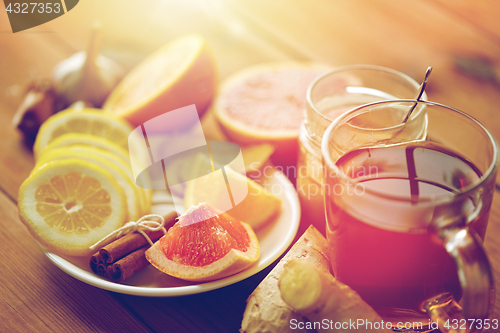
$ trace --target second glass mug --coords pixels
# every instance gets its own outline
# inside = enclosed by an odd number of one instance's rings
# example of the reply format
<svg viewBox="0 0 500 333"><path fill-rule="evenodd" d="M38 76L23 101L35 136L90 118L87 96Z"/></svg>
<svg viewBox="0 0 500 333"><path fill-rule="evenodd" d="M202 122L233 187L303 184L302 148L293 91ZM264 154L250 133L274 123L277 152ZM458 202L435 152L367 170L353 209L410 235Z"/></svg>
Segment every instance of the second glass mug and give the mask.
<svg viewBox="0 0 500 333"><path fill-rule="evenodd" d="M331 122L344 112L361 105L381 100L400 99L411 99L417 96L419 88L419 84L405 74L388 68L371 65L351 65L336 68L325 73L312 82L307 92L307 103L303 121L299 133L299 148L297 182L297 186L301 207L301 222L299 233L303 232L311 223L321 232L325 235L325 219L322 190L321 139L325 130ZM425 132L424 117L421 113L415 112L413 117L421 119L420 128L415 127L415 131L407 134L414 138L422 136ZM425 92L421 99L426 99Z"/></svg>
<svg viewBox="0 0 500 333"><path fill-rule="evenodd" d="M499 328L498 319L487 319L494 300L494 285L488 260L482 246L493 196L496 173L499 161L497 144L493 136L477 121L458 110L432 102L409 100L375 102L349 111L333 122L325 132L322 142L322 152L326 182L324 192L327 223L327 239L331 247L329 254L333 271L337 279L353 288L368 303L396 330L407 331L401 324L421 322L410 331L430 331L435 322L445 332L452 327L458 332L473 332L482 328ZM404 140L404 131L412 131L413 121L402 124L405 115L414 106L425 111L427 118L427 135L418 140ZM384 122L377 127L373 120L383 118Z"/></svg>

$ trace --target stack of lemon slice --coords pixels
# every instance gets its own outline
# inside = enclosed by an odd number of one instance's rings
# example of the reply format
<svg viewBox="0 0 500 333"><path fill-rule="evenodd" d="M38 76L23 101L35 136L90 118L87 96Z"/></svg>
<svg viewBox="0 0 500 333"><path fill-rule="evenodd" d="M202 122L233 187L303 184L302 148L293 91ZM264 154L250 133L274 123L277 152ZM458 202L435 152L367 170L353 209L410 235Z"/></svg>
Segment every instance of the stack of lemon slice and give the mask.
<svg viewBox="0 0 500 333"><path fill-rule="evenodd" d="M34 153L37 161L33 171L20 188L18 204L21 219L33 235L41 244L54 251L70 255L88 255L90 246L129 220L135 220L151 211L151 191L136 185L131 168L131 162L128 151L140 151L139 139L130 136L133 130L131 126L114 116L95 109L86 109L79 111L68 109L53 116L41 126L34 147ZM134 156L141 164L148 155Z"/></svg>

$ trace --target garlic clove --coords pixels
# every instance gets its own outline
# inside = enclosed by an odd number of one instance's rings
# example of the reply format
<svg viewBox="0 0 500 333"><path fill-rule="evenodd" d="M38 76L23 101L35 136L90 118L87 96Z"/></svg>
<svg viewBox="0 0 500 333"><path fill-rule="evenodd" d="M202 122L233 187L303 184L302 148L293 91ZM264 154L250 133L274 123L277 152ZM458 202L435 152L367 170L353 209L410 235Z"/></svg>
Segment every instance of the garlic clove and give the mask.
<svg viewBox="0 0 500 333"><path fill-rule="evenodd" d="M58 95L65 101L66 106L80 100L87 102L97 107L101 106L111 91L124 76L124 69L111 59L99 54L100 34L100 26L94 25L91 31L91 35L87 51L81 51L60 62L54 69L53 74L53 78Z"/></svg>
<svg viewBox="0 0 500 333"><path fill-rule="evenodd" d="M84 111L90 109L97 109L91 103L80 100L72 104L67 108L70 109L71 109L76 112Z"/></svg>

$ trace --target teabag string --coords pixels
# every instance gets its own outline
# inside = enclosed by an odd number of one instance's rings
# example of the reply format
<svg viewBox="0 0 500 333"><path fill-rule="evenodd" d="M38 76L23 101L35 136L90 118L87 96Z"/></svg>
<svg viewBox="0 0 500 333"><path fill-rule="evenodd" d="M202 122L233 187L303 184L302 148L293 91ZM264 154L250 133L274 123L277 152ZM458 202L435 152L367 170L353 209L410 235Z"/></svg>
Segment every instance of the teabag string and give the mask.
<svg viewBox="0 0 500 333"><path fill-rule="evenodd" d="M419 182L417 178L416 168L414 156L415 147L407 147L405 153L406 151L406 160L408 172L408 177L410 184L410 188L411 200L412 204L417 203L419 196ZM420 87L418 95L416 99L417 101L420 101L420 99L423 94L429 76L432 71L432 67L428 67L428 68L425 74L424 79ZM418 104L417 102L412 106L402 122L406 123L410 117L413 111Z"/></svg>
<svg viewBox="0 0 500 333"><path fill-rule="evenodd" d="M109 243L110 240L119 238L123 235L136 231L143 235L152 247L153 243L149 237L144 231L145 230L153 232L161 230L166 234L166 230L164 226L165 220L161 215L155 214L149 214L144 216L137 221L132 221L128 222L120 228L114 231L93 245L89 247L92 250L99 248L103 245ZM155 218L161 220L159 221L150 220Z"/></svg>

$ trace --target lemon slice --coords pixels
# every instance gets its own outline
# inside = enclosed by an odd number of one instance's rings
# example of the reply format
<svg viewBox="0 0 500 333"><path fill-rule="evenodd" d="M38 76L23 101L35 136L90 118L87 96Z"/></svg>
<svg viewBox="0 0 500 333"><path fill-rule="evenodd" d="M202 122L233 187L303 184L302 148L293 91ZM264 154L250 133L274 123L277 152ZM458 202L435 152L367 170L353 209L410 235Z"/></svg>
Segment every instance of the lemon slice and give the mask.
<svg viewBox="0 0 500 333"><path fill-rule="evenodd" d="M47 151L56 148L78 146L90 146L112 153L122 160L124 163L137 170L144 170L147 165L147 161L149 160L149 155L146 146L144 150L137 150L137 153L133 155L129 155L127 151L119 145L109 140L91 135L87 134L71 133L61 135L61 136L55 139L45 147L39 155L35 155L36 160Z"/></svg>
<svg viewBox="0 0 500 333"><path fill-rule="evenodd" d="M122 170L126 174L139 190L141 210L141 215L151 214L152 198L152 189L151 181L148 177L147 173L141 176L142 186L137 185L130 166L129 163L125 163L122 159L119 158L114 154L91 146L76 145L63 148L55 148L58 149L67 149L72 152L77 153L85 153L92 154L105 159L111 162Z"/></svg>
<svg viewBox="0 0 500 333"><path fill-rule="evenodd" d="M162 47L145 59L127 74L112 92L104 104L103 109L124 118L135 127L140 125L149 120L166 112L190 105L195 104L200 115L207 109L215 93L217 77L215 67L215 62L207 44L201 35L187 35L179 38ZM159 130L168 128L179 128L186 124L156 124Z"/></svg>
<svg viewBox="0 0 500 333"><path fill-rule="evenodd" d="M132 168L138 172L149 162L149 153L144 138L140 137L143 132L134 130L129 124L113 115L96 109L85 108L82 110L68 109L50 117L41 127L36 139L34 147L35 158L38 158L47 147L54 147L53 143L62 137L66 137L65 141L70 139L66 135L72 135L72 144L76 143L78 138L85 143L89 142L93 145L102 148L104 140L111 142L120 148L110 150L120 156L128 164L132 163ZM133 159L129 160L129 154Z"/></svg>
<svg viewBox="0 0 500 333"><path fill-rule="evenodd" d="M227 181L231 188L241 188L241 186L248 186L248 194L242 201L227 211L227 214L241 221L249 224L253 229L257 229L261 227L280 211L282 201L259 184L245 176L237 172L226 166L224 169L226 173ZM199 156L193 169L193 173L197 178L189 182L185 190L184 203L184 208L187 209L205 202L214 207L221 207L225 206L221 202L225 201L228 195L228 190L226 184L221 184L215 172L207 174L204 170L208 167L206 159L202 156Z"/></svg>
<svg viewBox="0 0 500 333"><path fill-rule="evenodd" d="M88 146L96 148L113 154L122 160L125 164L130 165L130 159L128 153L124 148L113 142L106 139L101 138L97 137L87 134L80 134L70 133L68 134L64 134L52 141L42 150L40 154L35 156L36 160L40 159L42 155L46 152L56 148L78 146Z"/></svg>
<svg viewBox="0 0 500 333"><path fill-rule="evenodd" d="M127 212L127 206L124 192L112 175L103 168L77 159L68 159L47 163L40 167L25 180L19 189L18 207L21 220L27 227L30 232L42 245L55 252L68 255L82 256L91 254L89 247L125 223Z"/></svg>
<svg viewBox="0 0 500 333"><path fill-rule="evenodd" d="M113 116L98 109L84 108L80 110L70 109L64 110L52 116L43 123L38 133L36 141L33 149L38 153L49 143L56 138L67 133L76 133L89 134L110 140L122 146L126 149L128 145L128 141L127 137L132 131L132 127L125 122Z"/></svg>
<svg viewBox="0 0 500 333"><path fill-rule="evenodd" d="M121 165L125 165L129 170L131 167L131 163L135 163L138 169L144 169L145 163L139 163L137 159L128 155L127 151L120 146L106 139L101 138L86 134L65 134L55 139L42 151L41 156L37 159L44 159L43 155L52 150L65 147L71 150L80 151L84 148L97 150L104 154L108 153L116 157L121 161ZM149 213L151 204L151 199L152 193L150 189L151 187L151 181L145 176L141 178L142 186L144 186L145 197L143 201L144 213ZM127 173L131 179L135 184L135 179L131 173Z"/></svg>
<svg viewBox="0 0 500 333"><path fill-rule="evenodd" d="M50 142L64 134L73 133L89 134L98 137L110 140L115 143L128 150L129 141L128 137L132 133L133 129L129 124L108 113L103 112L102 110L86 108L82 110L68 109L60 112L52 116L43 123L38 133L34 146L34 153L38 155Z"/></svg>
<svg viewBox="0 0 500 333"><path fill-rule="evenodd" d="M59 148L57 149L53 149L44 154L35 167L35 169L46 163L50 163L50 161L56 161L70 158L79 159L99 166L111 173L120 186L124 191L127 199L128 215L128 220L136 221L141 216L140 195L138 189L130 178L122 169L105 158L100 157L93 153L76 152L66 148Z"/></svg>
<svg viewBox="0 0 500 333"><path fill-rule="evenodd" d="M67 158L78 158L80 153L93 156L99 157L112 163L114 166L119 168L130 180L134 187L137 189L139 197L140 215L145 215L151 213L152 199L151 181L145 175L142 179L145 183L144 188L136 184L130 166L126 164L119 158L116 155L104 150L90 146L75 145L73 146L63 147L50 149L41 156L35 167L42 165L50 161L54 158L58 159Z"/></svg>

